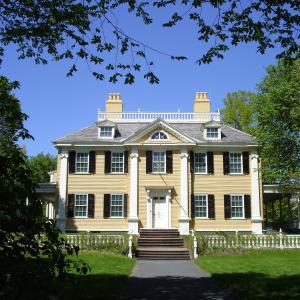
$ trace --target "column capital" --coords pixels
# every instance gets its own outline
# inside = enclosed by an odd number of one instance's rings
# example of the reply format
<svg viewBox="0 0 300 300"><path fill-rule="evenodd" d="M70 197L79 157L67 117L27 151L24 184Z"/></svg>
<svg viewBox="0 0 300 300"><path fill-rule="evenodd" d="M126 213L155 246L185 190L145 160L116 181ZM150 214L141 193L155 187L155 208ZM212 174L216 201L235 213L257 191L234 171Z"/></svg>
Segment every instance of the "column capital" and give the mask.
<svg viewBox="0 0 300 300"><path fill-rule="evenodd" d="M184 149L181 149L180 157L181 159L186 158L190 157L189 156L188 150L186 148L182 148Z"/></svg>

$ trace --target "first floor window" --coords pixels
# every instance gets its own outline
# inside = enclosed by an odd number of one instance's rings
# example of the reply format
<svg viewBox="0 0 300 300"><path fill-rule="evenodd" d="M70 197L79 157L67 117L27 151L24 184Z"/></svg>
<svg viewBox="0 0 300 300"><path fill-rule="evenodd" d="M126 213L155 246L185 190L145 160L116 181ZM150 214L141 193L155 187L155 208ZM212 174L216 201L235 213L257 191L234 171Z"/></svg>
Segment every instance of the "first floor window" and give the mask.
<svg viewBox="0 0 300 300"><path fill-rule="evenodd" d="M123 206L124 208L123 201L123 195L121 194L112 194L111 197L111 202L110 209L111 207L110 216L113 217L123 217Z"/></svg>
<svg viewBox="0 0 300 300"><path fill-rule="evenodd" d="M76 194L75 197L74 214L75 217L87 217L88 207L88 198L87 194Z"/></svg>
<svg viewBox="0 0 300 300"><path fill-rule="evenodd" d="M231 206L231 218L244 218L244 197L241 195L232 195L230 196Z"/></svg>
<svg viewBox="0 0 300 300"><path fill-rule="evenodd" d="M206 153L194 153L194 172L197 173L207 173L207 157Z"/></svg>
<svg viewBox="0 0 300 300"><path fill-rule="evenodd" d="M124 173L124 153L122 152L114 152L112 153L111 162L111 172L114 173Z"/></svg>
<svg viewBox="0 0 300 300"><path fill-rule="evenodd" d="M230 153L229 156L229 170L231 174L241 174L242 172L242 154L240 153Z"/></svg>
<svg viewBox="0 0 300 300"><path fill-rule="evenodd" d="M207 195L202 195L198 194L197 196L197 193L194 197L195 213L195 217L202 218L207 218L208 216L208 202Z"/></svg>
<svg viewBox="0 0 300 300"><path fill-rule="evenodd" d="M77 152L76 155L76 173L88 173L89 161L89 153L87 152Z"/></svg>
<svg viewBox="0 0 300 300"><path fill-rule="evenodd" d="M211 139L209 138L213 139L217 139L218 137L218 128L210 127L211 128L207 128L206 131L206 138Z"/></svg>
<svg viewBox="0 0 300 300"><path fill-rule="evenodd" d="M112 127L100 127L100 137L105 137L110 138L112 137L113 129Z"/></svg>
<svg viewBox="0 0 300 300"><path fill-rule="evenodd" d="M166 172L166 153L161 151L157 152L153 152L152 161L152 169L153 173L162 173Z"/></svg>

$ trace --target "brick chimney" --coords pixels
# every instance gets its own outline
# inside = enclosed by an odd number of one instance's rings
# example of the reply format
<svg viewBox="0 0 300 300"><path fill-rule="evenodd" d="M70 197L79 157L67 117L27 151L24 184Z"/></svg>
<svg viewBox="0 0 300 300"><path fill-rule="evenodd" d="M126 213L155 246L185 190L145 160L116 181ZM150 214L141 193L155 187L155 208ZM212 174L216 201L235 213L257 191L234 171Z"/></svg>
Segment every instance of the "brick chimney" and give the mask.
<svg viewBox="0 0 300 300"><path fill-rule="evenodd" d="M111 113L115 112L116 113L123 112L123 105L120 93L109 93L109 97L107 101L106 102L106 112Z"/></svg>
<svg viewBox="0 0 300 300"><path fill-rule="evenodd" d="M194 103L194 112L201 113L206 113L211 111L211 103L209 99L208 100L208 96L207 92L197 92L195 96Z"/></svg>

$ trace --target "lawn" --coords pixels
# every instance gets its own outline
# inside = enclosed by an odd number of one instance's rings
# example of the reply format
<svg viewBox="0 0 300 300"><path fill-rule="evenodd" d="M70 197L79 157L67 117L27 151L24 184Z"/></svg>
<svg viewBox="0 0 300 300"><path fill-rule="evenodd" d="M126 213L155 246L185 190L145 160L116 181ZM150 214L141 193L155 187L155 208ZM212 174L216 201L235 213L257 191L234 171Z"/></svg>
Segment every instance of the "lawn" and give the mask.
<svg viewBox="0 0 300 300"><path fill-rule="evenodd" d="M257 251L235 256L207 256L201 257L195 261L200 267L208 272L221 283L229 288L243 299L300 299L300 250L284 250L286 251L275 250L271 251Z"/></svg>
<svg viewBox="0 0 300 300"><path fill-rule="evenodd" d="M61 299L71 300L84 299L88 300L91 299L118 299L122 289L125 285L128 277L131 274L135 261L121 255L101 254L94 252L84 252L79 254L79 258L84 260L91 267L91 271L86 275L75 275L73 279L63 283L63 285L58 287L58 298Z"/></svg>

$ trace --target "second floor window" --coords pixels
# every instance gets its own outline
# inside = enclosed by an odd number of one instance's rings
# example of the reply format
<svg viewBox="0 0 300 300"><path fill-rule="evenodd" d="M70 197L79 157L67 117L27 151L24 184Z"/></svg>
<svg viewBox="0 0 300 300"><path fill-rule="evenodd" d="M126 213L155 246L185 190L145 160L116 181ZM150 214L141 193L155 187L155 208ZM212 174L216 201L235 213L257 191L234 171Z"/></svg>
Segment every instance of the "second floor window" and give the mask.
<svg viewBox="0 0 300 300"><path fill-rule="evenodd" d="M166 153L163 151L153 151L152 158L152 172L155 173L162 173L166 172Z"/></svg>
<svg viewBox="0 0 300 300"><path fill-rule="evenodd" d="M113 128L111 127L100 127L100 137L109 138L111 138L113 133Z"/></svg>
<svg viewBox="0 0 300 300"><path fill-rule="evenodd" d="M194 153L194 172L197 173L207 173L207 158L206 153Z"/></svg>
<svg viewBox="0 0 300 300"><path fill-rule="evenodd" d="M122 152L112 152L111 159L111 172L114 173L124 173L124 153Z"/></svg>
<svg viewBox="0 0 300 300"><path fill-rule="evenodd" d="M242 172L242 154L240 153L229 153L229 170L231 174L241 174Z"/></svg>
<svg viewBox="0 0 300 300"><path fill-rule="evenodd" d="M89 169L89 153L87 152L77 152L76 155L76 173L88 173Z"/></svg>

